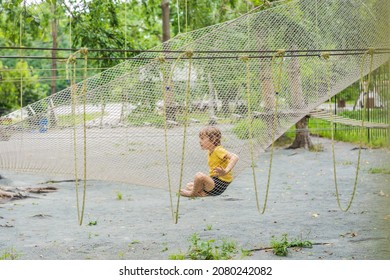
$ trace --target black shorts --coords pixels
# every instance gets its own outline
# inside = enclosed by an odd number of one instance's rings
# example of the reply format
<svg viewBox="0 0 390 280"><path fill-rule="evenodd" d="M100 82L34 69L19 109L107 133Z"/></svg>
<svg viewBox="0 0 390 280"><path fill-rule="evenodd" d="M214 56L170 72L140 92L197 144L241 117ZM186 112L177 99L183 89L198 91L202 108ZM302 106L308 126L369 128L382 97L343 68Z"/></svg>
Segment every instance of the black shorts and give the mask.
<svg viewBox="0 0 390 280"><path fill-rule="evenodd" d="M204 191L206 192L208 196L217 196L222 194L227 188L230 183L219 179L220 178L214 177L210 177L213 179L215 186L211 191Z"/></svg>

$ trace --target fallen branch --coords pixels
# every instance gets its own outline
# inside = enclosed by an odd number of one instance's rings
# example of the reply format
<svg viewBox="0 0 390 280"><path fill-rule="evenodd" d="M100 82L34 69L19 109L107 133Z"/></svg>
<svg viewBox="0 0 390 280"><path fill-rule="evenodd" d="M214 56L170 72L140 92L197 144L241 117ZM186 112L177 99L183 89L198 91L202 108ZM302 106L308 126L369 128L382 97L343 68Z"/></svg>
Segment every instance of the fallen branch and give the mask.
<svg viewBox="0 0 390 280"><path fill-rule="evenodd" d="M57 188L51 186L43 187L38 187L16 188L12 188L8 186L0 186L0 201L3 200L10 200L21 199L30 197L28 193L48 193L53 192L57 190Z"/></svg>

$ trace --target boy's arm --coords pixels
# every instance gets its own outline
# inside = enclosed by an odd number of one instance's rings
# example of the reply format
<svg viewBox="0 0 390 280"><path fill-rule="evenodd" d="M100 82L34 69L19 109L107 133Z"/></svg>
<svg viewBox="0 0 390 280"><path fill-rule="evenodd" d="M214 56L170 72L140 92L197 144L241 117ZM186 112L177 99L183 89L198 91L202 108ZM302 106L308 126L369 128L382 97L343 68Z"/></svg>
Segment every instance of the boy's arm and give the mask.
<svg viewBox="0 0 390 280"><path fill-rule="evenodd" d="M225 157L229 162L225 169L221 167L218 167L214 169L218 176L222 176L227 174L228 173L233 169L237 162L238 162L239 158L236 154L228 152L225 156Z"/></svg>

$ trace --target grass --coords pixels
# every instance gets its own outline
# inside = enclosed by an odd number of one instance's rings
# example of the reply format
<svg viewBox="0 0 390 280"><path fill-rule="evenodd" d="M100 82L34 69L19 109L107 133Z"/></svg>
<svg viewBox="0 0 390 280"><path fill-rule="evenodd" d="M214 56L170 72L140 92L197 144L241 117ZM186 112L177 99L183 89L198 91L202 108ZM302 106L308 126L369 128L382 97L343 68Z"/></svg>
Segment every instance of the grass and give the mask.
<svg viewBox="0 0 390 280"><path fill-rule="evenodd" d="M95 221L89 221L88 226L93 226L97 225L97 220L93 220Z"/></svg>
<svg viewBox="0 0 390 280"><path fill-rule="evenodd" d="M262 132L266 129L265 125L261 120L257 119L256 119L251 122L247 119L243 119L243 120L238 121L235 125L232 130L236 135L239 139L249 139L250 135L250 128L252 129L253 137L253 138L257 138L262 135Z"/></svg>
<svg viewBox="0 0 390 280"><path fill-rule="evenodd" d="M193 234L190 239L191 244L189 248L185 254L181 253L169 256L169 259L174 260L182 260L186 259L195 260L224 260L231 259L237 251L235 243L231 241L222 240L222 244L216 244L215 239L205 240L201 240L197 234Z"/></svg>
<svg viewBox="0 0 390 280"><path fill-rule="evenodd" d="M312 246L312 242L306 240L304 241L296 239L289 241L288 240L287 234L283 234L281 238L278 241L273 235L271 242L271 246L275 255L282 256L287 256L288 254L288 248L295 247L307 248L311 248Z"/></svg>
<svg viewBox="0 0 390 280"><path fill-rule="evenodd" d="M212 225L206 225L205 231L209 231L212 230Z"/></svg>
<svg viewBox="0 0 390 280"><path fill-rule="evenodd" d="M351 142L349 143L359 144L361 143L365 146L372 148L380 148L389 146L389 138L384 130L378 129L370 129L372 130L364 129L363 128L363 132L360 127L355 127L338 124L334 130L334 138L336 141ZM313 118L311 118L309 124L309 129L312 135L316 135L321 137L330 138L332 132L331 123L327 121Z"/></svg>
<svg viewBox="0 0 390 280"><path fill-rule="evenodd" d="M373 174L390 174L390 168L370 168L368 171L368 173Z"/></svg>
<svg viewBox="0 0 390 280"><path fill-rule="evenodd" d="M118 200L122 200L123 198L123 196L121 192L117 191L116 194L116 199Z"/></svg>
<svg viewBox="0 0 390 280"><path fill-rule="evenodd" d="M323 144L319 143L320 144L313 144L309 149L309 151L314 152L322 152L324 151L324 147Z"/></svg>
<svg viewBox="0 0 390 280"><path fill-rule="evenodd" d="M75 121L76 125L83 123L84 115L82 114L75 115L75 119L71 114L67 115L58 115L58 121L57 125L62 127L62 126L66 127L69 126L73 126ZM93 120L99 117L101 117L101 113L99 113L95 112L97 113L90 113L86 114L86 121L88 121Z"/></svg>
<svg viewBox="0 0 390 280"><path fill-rule="evenodd" d="M19 253L13 248L9 249L8 249L1 254L3 255L0 255L0 260L16 260L20 258L21 254L22 253Z"/></svg>

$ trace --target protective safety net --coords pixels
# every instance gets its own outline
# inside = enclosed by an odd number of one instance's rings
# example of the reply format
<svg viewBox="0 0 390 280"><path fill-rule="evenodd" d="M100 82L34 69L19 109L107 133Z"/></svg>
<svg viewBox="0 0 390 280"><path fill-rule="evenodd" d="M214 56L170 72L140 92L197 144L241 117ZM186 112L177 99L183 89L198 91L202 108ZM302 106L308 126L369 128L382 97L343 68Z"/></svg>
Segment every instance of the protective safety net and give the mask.
<svg viewBox="0 0 390 280"><path fill-rule="evenodd" d="M171 185L173 192L192 179L197 171L207 172L207 153L200 149L198 133L205 125L214 124L222 130L222 146L240 156L235 173L251 166L251 157L257 158L271 143L312 110L377 67L389 60L389 48L390 0L294 0L269 4L229 22L182 34L148 52L143 53L95 76L75 81L75 66L82 69L89 58L84 48L67 60L70 87L3 117L0 126L0 170L57 174L67 178L91 179L123 182L165 188Z"/></svg>

